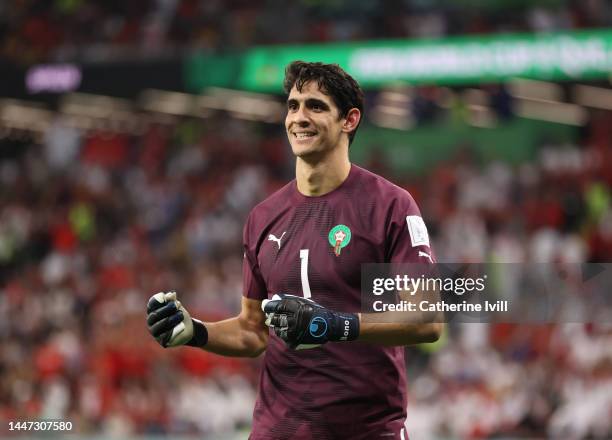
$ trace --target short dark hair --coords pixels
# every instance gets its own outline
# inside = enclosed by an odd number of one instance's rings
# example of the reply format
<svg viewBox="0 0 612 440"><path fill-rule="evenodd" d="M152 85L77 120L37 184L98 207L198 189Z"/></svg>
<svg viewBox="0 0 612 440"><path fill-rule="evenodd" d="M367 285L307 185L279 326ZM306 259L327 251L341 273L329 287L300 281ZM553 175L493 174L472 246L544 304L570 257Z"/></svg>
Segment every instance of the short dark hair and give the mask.
<svg viewBox="0 0 612 440"><path fill-rule="evenodd" d="M304 85L311 81L315 81L322 92L331 97L340 112L340 117L346 117L350 109L355 108L359 109L363 119L364 105L364 95L362 90L357 81L348 74L338 64L326 64L319 62L292 61L285 69L284 89L287 94L289 94L294 85L300 93ZM349 133L349 145L351 144L362 119L360 119L359 123L355 129Z"/></svg>

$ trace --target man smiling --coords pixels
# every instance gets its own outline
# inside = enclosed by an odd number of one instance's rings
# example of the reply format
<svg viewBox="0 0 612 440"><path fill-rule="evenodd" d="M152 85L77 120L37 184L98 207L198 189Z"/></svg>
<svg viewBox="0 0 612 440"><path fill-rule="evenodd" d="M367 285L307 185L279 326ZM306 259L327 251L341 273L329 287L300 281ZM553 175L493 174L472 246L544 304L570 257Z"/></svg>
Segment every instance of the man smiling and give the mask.
<svg viewBox="0 0 612 440"><path fill-rule="evenodd" d="M147 322L151 333L163 347L189 345L226 356L256 356L266 351L250 439L407 439L404 423L406 416L406 377L403 345L436 341L442 328L436 323L423 324L370 322L360 313L361 303L360 283L362 263L432 263L428 234L417 206L409 193L380 177L350 163L348 151L363 116L363 92L355 80L336 65L296 61L287 66L284 87L288 94L285 127L296 161L296 179L255 207L249 215L244 230L244 251L242 312L237 316L220 322L204 323L192 318L173 292L156 294L149 300Z"/></svg>

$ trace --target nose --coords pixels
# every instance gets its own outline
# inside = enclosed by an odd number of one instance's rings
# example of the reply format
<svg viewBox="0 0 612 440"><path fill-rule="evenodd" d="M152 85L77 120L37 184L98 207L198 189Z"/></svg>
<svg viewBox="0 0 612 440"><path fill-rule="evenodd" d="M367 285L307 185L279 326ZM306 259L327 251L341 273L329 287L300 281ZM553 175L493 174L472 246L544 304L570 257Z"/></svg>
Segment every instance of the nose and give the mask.
<svg viewBox="0 0 612 440"><path fill-rule="evenodd" d="M287 118L290 124L296 124L301 127L307 127L310 123L307 113L305 111L303 106L301 106L295 111L289 113Z"/></svg>

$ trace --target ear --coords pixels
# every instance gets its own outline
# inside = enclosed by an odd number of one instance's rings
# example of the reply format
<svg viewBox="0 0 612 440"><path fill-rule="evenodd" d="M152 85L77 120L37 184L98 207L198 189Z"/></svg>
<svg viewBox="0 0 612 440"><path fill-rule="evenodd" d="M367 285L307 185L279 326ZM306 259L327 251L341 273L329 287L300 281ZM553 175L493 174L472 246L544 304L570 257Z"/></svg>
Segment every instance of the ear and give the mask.
<svg viewBox="0 0 612 440"><path fill-rule="evenodd" d="M345 118L344 117L345 121L342 128L343 132L349 133L355 130L355 129L359 124L361 118L361 114L360 110L356 108L351 108L348 112Z"/></svg>

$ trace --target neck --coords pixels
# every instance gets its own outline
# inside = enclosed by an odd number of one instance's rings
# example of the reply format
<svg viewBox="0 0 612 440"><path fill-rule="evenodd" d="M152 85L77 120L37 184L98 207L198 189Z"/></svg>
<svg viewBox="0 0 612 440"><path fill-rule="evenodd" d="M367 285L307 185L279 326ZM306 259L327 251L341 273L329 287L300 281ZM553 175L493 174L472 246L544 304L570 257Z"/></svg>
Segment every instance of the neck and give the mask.
<svg viewBox="0 0 612 440"><path fill-rule="evenodd" d="M297 157L296 164L296 174L297 188L300 193L306 196L321 196L332 191L341 185L349 175L351 166L348 156L348 149L336 148L321 160L310 161L304 158Z"/></svg>

